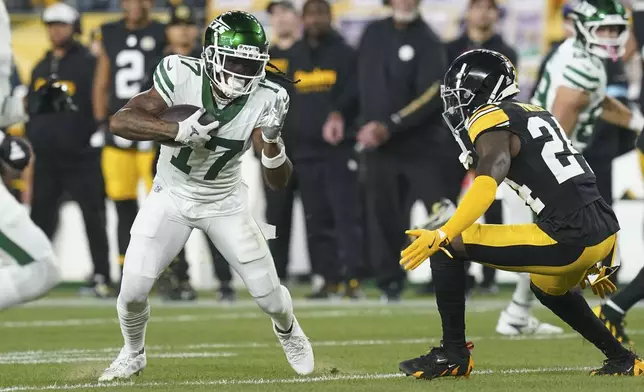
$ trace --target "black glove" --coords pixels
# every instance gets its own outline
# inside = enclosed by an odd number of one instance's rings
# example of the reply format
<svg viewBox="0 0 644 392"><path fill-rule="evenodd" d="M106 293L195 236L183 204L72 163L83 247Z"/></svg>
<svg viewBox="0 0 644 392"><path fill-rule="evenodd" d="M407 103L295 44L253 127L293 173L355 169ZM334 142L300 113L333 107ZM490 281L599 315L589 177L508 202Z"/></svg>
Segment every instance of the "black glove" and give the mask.
<svg viewBox="0 0 644 392"><path fill-rule="evenodd" d="M67 87L59 82L55 79L50 79L32 95L29 104L29 114L32 115L68 112L75 112L79 110L73 102L67 91Z"/></svg>
<svg viewBox="0 0 644 392"><path fill-rule="evenodd" d="M22 139L6 135L0 144L0 157L7 165L16 170L21 171L28 165L31 155L31 151L26 141Z"/></svg>

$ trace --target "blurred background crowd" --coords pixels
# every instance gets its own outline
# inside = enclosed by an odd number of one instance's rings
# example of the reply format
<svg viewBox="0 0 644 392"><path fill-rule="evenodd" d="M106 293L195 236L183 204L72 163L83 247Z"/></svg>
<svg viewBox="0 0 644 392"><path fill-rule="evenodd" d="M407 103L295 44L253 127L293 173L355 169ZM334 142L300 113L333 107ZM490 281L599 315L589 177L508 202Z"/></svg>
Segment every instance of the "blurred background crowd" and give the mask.
<svg viewBox="0 0 644 392"><path fill-rule="evenodd" d="M315 277L310 297L322 299L340 296L362 299L361 282L372 278L385 301L399 300L407 278L398 265L399 252L407 240L404 233L420 204L425 216L442 207L441 200L449 199L456 203L469 178L458 159L458 147L442 122L439 86L447 66L460 54L475 47L497 50L512 60L519 69L523 99L531 96L543 57L568 34L565 25L566 3L562 0L305 0L295 1L235 0L156 0L71 0L61 3L50 0L3 0L11 15L16 70L15 85L31 100L44 93L42 87L53 83L66 84L78 112L31 116L29 123L13 127L11 133L27 137L37 158L21 178L3 173L18 199L31 207L31 218L50 238L61 237L61 227L66 227L65 244L57 244L66 278L73 279L92 262L91 277L82 292L92 295L111 297L118 288L118 261L122 262L138 201L150 190L158 147L151 143L134 143L109 135L107 121L128 99L151 86L153 69L145 69L170 53L200 58L202 31L214 16L231 8L250 11L264 23L271 37L271 63L297 84L276 78L289 92L292 103L283 134L295 171L287 188L276 192L260 185L255 195L264 211L259 218L276 227L277 238L269 241L279 276L286 281L301 275ZM201 259L212 260L220 300L235 300L234 279L226 263L211 243L199 253L189 244L160 280L158 289L167 299L190 300L196 296L193 286L203 272ZM584 152L596 173L601 191L610 203L613 198L612 160L633 150L633 132L616 132L601 123L598 143ZM609 94L626 102L639 101L639 51L633 43L623 61L608 64ZM470 277L469 289L492 294L497 291L495 270L485 269ZM500 198L484 216L487 223L506 223L510 220ZM70 200L78 205L84 226L63 222L79 216L60 211ZM247 157L245 176L259 182L253 156ZM420 287L420 293L432 293L431 279ZM305 250L293 244L305 232ZM80 250L86 237L89 251L85 258ZM301 200L303 220L293 214Z"/></svg>

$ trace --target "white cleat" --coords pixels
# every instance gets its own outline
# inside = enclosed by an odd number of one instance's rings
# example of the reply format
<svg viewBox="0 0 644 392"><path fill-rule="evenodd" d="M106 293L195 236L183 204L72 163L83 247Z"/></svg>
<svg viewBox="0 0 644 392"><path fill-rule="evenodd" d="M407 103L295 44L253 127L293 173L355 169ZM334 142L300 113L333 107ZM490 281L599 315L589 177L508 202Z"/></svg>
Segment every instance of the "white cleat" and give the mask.
<svg viewBox="0 0 644 392"><path fill-rule="evenodd" d="M314 368L314 356L311 344L304 332L301 328L296 318L294 316L291 332L287 334L283 334L277 331L275 325L273 325L273 330L284 350L287 360L293 369L300 375L307 375L313 372Z"/></svg>
<svg viewBox="0 0 644 392"><path fill-rule="evenodd" d="M564 332L562 328L546 323L541 322L533 316L528 314L524 317L513 316L504 310L502 311L496 327L496 332L502 335L507 336L532 335L533 334L543 335L554 334L560 334Z"/></svg>
<svg viewBox="0 0 644 392"><path fill-rule="evenodd" d="M128 379L133 375L139 375L145 368L147 363L146 356L144 349L139 352L126 352L124 347L113 362L103 373L98 380L100 382L108 382L117 379Z"/></svg>

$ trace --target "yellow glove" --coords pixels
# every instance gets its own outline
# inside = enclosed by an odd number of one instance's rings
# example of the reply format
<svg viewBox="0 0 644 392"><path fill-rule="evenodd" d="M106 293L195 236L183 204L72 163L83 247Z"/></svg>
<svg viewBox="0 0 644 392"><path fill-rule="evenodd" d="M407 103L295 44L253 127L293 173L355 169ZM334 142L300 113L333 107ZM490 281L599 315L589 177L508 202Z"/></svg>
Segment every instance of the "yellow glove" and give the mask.
<svg viewBox="0 0 644 392"><path fill-rule="evenodd" d="M428 258L440 250L445 251L451 258L452 256L442 246L447 245L447 237L445 233L440 230L432 230L416 229L414 230L407 230L405 233L410 236L417 237L415 241L401 252L401 256L400 265L406 270L412 270L416 268Z"/></svg>
<svg viewBox="0 0 644 392"><path fill-rule="evenodd" d="M604 298L606 294L614 293L617 289L613 282L609 280L610 274L607 274L608 270L606 267L602 267L600 270L593 266L588 272L586 276L580 283L580 287L584 289L588 286L590 286L594 294L600 296L600 298ZM591 281L591 277L588 275L596 275L592 277L592 284Z"/></svg>

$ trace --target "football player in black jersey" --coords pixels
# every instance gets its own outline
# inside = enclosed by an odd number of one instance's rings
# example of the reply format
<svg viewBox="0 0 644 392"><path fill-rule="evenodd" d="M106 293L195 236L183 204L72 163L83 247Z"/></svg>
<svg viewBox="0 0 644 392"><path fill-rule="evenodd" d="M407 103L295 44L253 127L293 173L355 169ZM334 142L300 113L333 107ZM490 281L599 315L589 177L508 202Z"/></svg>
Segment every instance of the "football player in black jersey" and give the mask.
<svg viewBox="0 0 644 392"><path fill-rule="evenodd" d="M470 375L473 364L465 339L464 311L465 307L463 260L471 260L502 270L531 273L531 289L542 303L604 353L607 358L602 367L592 371L591 375L621 375L644 376L644 362L618 342L593 313L581 294L570 290L578 285L590 285L593 291L601 297L616 289L608 277L617 270L614 260L618 222L611 208L600 196L594 175L582 155L577 152L556 119L541 107L519 103L513 99L519 91L515 66L504 56L489 50L473 50L458 57L447 71L441 91L445 109L443 116L463 151L461 160L467 168L471 165L476 168L476 178L449 221L436 230L409 230L407 234L418 238L401 253L401 264L406 270L415 268L438 251L443 251L454 258L446 262L437 259L432 261L432 272L437 284L449 285L450 290L437 290L437 303L443 326L443 344L420 357L402 362L399 367L404 373L420 378ZM515 190L537 216L535 223L516 225L487 225L475 223L494 201L497 187L503 181Z"/></svg>
<svg viewBox="0 0 644 392"><path fill-rule="evenodd" d="M624 327L624 318L629 309L638 302L644 299L644 268L642 268L632 281L622 290L615 294L601 306L594 309L595 312L617 339L624 344L632 344L632 341L626 333ZM644 1L640 1L633 2L633 34L627 48L627 53L632 54L644 49ZM640 134L636 143L642 173L644 174L644 135ZM642 88L640 98L640 109L644 108L644 88ZM641 84L644 86L644 79Z"/></svg>
<svg viewBox="0 0 644 392"><path fill-rule="evenodd" d="M103 24L95 38L101 41L95 78L93 94L94 115L101 127L106 130L109 117L117 111L135 95L148 89L152 84L152 76L155 68L164 55L166 40L165 25L151 19L152 0L122 0L123 18L116 22ZM138 181L143 180L148 191L152 183L152 165L155 155L154 142L133 142L119 137L109 132L105 132L106 138L102 159L102 163L108 197L115 202L118 218L118 231L119 263L122 264L129 240L129 232L138 210L137 199Z"/></svg>

